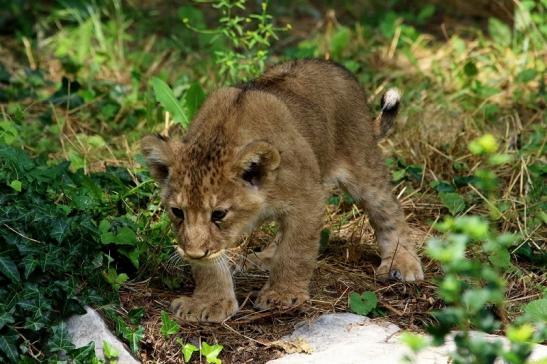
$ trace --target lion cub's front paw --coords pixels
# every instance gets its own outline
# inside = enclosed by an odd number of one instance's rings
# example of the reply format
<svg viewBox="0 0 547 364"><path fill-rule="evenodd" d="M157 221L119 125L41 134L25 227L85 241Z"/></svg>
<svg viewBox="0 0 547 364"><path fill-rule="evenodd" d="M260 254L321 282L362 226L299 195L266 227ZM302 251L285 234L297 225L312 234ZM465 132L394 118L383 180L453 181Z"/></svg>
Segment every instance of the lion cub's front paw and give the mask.
<svg viewBox="0 0 547 364"><path fill-rule="evenodd" d="M298 291L282 290L278 290L274 288L264 288L260 293L257 299L256 306L261 309L280 308L288 308L300 305L310 299L307 291Z"/></svg>
<svg viewBox="0 0 547 364"><path fill-rule="evenodd" d="M386 279L390 278L405 281L411 281L422 280L424 276L420 260L415 254L407 251L401 251L396 254L394 258L389 258L383 259L376 273L379 279Z"/></svg>
<svg viewBox="0 0 547 364"><path fill-rule="evenodd" d="M235 314L238 310L238 304L235 297L216 299L211 298L193 297L182 296L173 300L170 306L170 310L179 318L185 321L195 322L199 321L204 322L221 322Z"/></svg>

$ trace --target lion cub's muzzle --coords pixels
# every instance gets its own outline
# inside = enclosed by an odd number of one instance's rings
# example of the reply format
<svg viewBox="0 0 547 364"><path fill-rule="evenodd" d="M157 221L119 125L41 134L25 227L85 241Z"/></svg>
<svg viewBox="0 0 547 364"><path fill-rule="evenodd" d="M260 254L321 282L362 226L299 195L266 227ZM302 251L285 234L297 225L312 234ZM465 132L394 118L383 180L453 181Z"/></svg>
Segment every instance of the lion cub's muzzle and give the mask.
<svg viewBox="0 0 547 364"><path fill-rule="evenodd" d="M177 252L184 258L188 260L195 261L200 261L204 262L210 260L212 260L222 254L222 251L215 251L208 249L190 247L184 248L177 246L176 247Z"/></svg>

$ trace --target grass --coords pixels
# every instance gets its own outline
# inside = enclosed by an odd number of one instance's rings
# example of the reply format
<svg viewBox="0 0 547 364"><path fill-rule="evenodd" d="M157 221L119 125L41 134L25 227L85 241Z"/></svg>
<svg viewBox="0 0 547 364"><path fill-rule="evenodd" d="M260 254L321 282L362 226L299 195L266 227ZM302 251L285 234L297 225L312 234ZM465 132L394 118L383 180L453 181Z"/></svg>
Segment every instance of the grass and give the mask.
<svg viewBox="0 0 547 364"><path fill-rule="evenodd" d="M101 252L112 259L104 269L108 282L119 288L120 301L108 315L126 341L144 328L138 354L145 361L171 362L180 359L180 343L205 341L225 345L220 357L230 363L271 358L284 350L278 340L299 322L326 312L348 311L348 294L373 290L378 297L380 313L404 328L419 331L434 320L429 312L444 305L436 293L436 277L443 275L438 264L424 257L426 281L416 284L376 282L373 269L379 262L368 218L336 190L327 204L324 232L327 236L311 286L312 300L301 312L257 312L251 307L254 296L266 279L266 273L255 270L237 273L235 279L241 312L220 326L183 324L178 335L166 338L161 333L161 313L175 295L191 293L192 285L187 269L172 257L167 221L158 205L158 194L143 170L137 142L146 133L162 131L174 122L157 104L152 79L168 82L175 98L186 98L191 89L208 91L259 71L261 67L219 70L219 51L224 63L234 49L232 38L216 37L202 30L218 26L219 13L205 4L185 5L175 10L163 3L138 5L114 0L87 4L76 2L69 6L13 3L16 10L29 16L6 16L16 30L0 36L0 140L33 155L47 156L47 164L69 159L72 172L81 168L87 174L109 171L108 166L126 167L131 180L120 193L117 211L111 211L114 226L129 226L135 234L135 246L124 252L107 243ZM403 91L403 104L396 128L381 144L392 173L394 191L404 207L416 241L421 245L435 233L430 226L446 214L490 216L499 231L520 233L519 244L511 248L511 267L504 272L508 284L503 322L510 322L522 312L522 304L545 295L546 230L545 167L545 22L545 3L518 1L513 28L493 18L472 22L452 16L441 8L428 6L414 11L393 0L394 10L378 4L371 7L344 5L331 9L322 3L270 5L279 39L268 36L268 65L289 58L316 57L334 59L354 72L376 108L385 89L396 86ZM488 132L496 136L500 151L511 156L513 162L491 167L498 181L490 188L477 182L476 175L486 168L484 160L469 151L468 142ZM275 236L275 228L268 226L244 240L247 247L263 246ZM132 321L130 311L144 307L142 318Z"/></svg>

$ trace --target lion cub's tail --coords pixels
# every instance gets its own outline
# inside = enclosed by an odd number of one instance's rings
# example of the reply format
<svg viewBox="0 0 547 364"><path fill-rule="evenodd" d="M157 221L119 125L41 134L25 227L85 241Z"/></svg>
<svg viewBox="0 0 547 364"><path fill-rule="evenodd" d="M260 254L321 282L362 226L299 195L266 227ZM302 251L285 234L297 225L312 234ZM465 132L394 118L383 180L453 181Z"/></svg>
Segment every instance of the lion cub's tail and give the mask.
<svg viewBox="0 0 547 364"><path fill-rule="evenodd" d="M399 109L400 101L401 96L399 90L392 88L382 95L381 102L381 111L375 121L375 131L377 138L382 138L386 135L389 130L393 125Z"/></svg>

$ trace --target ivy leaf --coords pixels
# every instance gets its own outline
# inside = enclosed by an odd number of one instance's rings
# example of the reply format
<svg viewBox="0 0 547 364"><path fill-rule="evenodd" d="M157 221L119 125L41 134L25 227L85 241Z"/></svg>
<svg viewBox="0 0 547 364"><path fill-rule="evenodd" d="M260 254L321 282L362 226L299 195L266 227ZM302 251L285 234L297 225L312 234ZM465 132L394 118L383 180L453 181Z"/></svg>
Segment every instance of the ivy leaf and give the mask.
<svg viewBox="0 0 547 364"><path fill-rule="evenodd" d="M114 268L110 268L105 272L103 272L103 275L107 282L110 283L113 288L117 291L121 286L121 285L127 281L129 277L124 273L122 273L118 275L115 269Z"/></svg>
<svg viewBox="0 0 547 364"><path fill-rule="evenodd" d="M139 349L139 345L142 340L144 337L144 328L143 326L139 326L136 330L129 330L124 336L124 338L128 341L129 345L130 348L133 353L137 353Z"/></svg>
<svg viewBox="0 0 547 364"><path fill-rule="evenodd" d="M15 321L13 317L13 313L11 312L2 312L4 313L0 314L0 330L7 324L14 323Z"/></svg>
<svg viewBox="0 0 547 364"><path fill-rule="evenodd" d="M75 364L82 364L93 363L94 360L96 360L95 348L95 344L92 340L88 345L72 350L70 353L72 360Z"/></svg>
<svg viewBox="0 0 547 364"><path fill-rule="evenodd" d="M199 351L199 349L194 345L190 343L185 343L187 344L181 345L182 349L184 360L185 363L189 363L192 357L194 352Z"/></svg>
<svg viewBox="0 0 547 364"><path fill-rule="evenodd" d="M6 336L0 336L0 351L2 351L8 359L9 359L13 362L17 362L18 356L18 350L15 344L16 342L16 336L10 336L4 335Z"/></svg>
<svg viewBox="0 0 547 364"><path fill-rule="evenodd" d="M10 258L4 256L0 256L0 272L2 273L14 283L19 283L20 281L20 275L16 265L15 264Z"/></svg>
<svg viewBox="0 0 547 364"><path fill-rule="evenodd" d="M524 311L528 317L532 320L536 322L547 322L547 298L535 300L530 302L524 306Z"/></svg>
<svg viewBox="0 0 547 364"><path fill-rule="evenodd" d="M53 225L50 234L53 238L57 240L57 242L62 242L68 233L70 227L66 220L57 220L53 222Z"/></svg>
<svg viewBox="0 0 547 364"><path fill-rule="evenodd" d="M161 315L162 325L160 329L161 334L166 338L179 332L180 328L180 325L175 321L169 318L169 317L168 313L162 310Z"/></svg>
<svg viewBox="0 0 547 364"><path fill-rule="evenodd" d="M171 114L173 118L176 122L181 123L184 128L188 127L189 123L189 120L182 107L179 101L175 96L172 90L165 81L164 81L159 78L153 77L150 82L153 88L156 100L160 103L163 108Z"/></svg>
<svg viewBox="0 0 547 364"><path fill-rule="evenodd" d="M449 211L452 215L456 215L464 210L466 206L465 201L459 193L455 192L439 192L439 196L442 203Z"/></svg>
<svg viewBox="0 0 547 364"><path fill-rule="evenodd" d="M218 344L212 345L207 344L209 343L203 342L200 350L202 357L203 355L206 359L207 363L214 364L221 364L221 360L217 357L223 349L223 346Z"/></svg>
<svg viewBox="0 0 547 364"><path fill-rule="evenodd" d="M24 271L24 275L25 279L28 279L32 273L39 265L39 264L38 260L31 256L27 256L23 259Z"/></svg>
<svg viewBox="0 0 547 364"><path fill-rule="evenodd" d="M66 326L65 322L61 322L61 323L52 327L53 336L49 339L48 344L49 347L52 352L68 352L74 349L74 346L70 340Z"/></svg>
<svg viewBox="0 0 547 364"><path fill-rule="evenodd" d="M349 296L349 305L351 310L355 313L365 316L372 312L377 306L378 301L375 293L371 291L366 291L361 295L355 292L351 292Z"/></svg>
<svg viewBox="0 0 547 364"><path fill-rule="evenodd" d="M143 307L138 307L131 309L128 313L128 317L131 323L136 325L139 324L144 316L145 311Z"/></svg>
<svg viewBox="0 0 547 364"><path fill-rule="evenodd" d="M19 180L14 180L10 182L9 186L14 190L18 192L21 192L22 188L22 182Z"/></svg>
<svg viewBox="0 0 547 364"><path fill-rule="evenodd" d="M137 243L137 240L135 232L130 228L127 226L125 226L120 229L116 235L116 243L121 244L126 244L133 245Z"/></svg>
<svg viewBox="0 0 547 364"><path fill-rule="evenodd" d="M113 358L114 359L118 358L120 354L119 350L118 350L112 346L109 342L105 341L103 341L103 350L105 358L109 360L109 362L111 362Z"/></svg>

